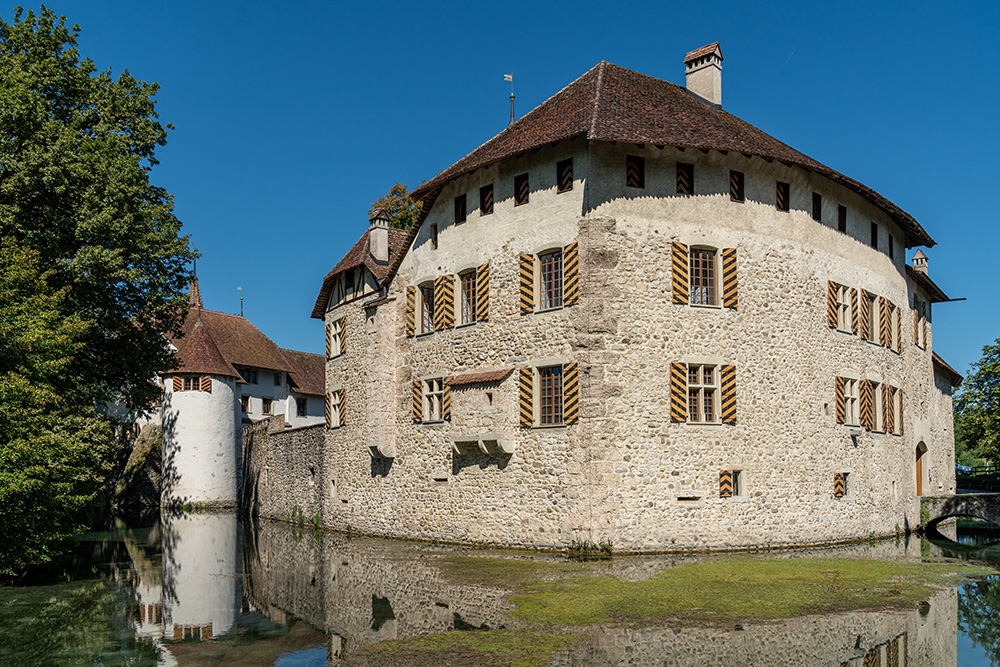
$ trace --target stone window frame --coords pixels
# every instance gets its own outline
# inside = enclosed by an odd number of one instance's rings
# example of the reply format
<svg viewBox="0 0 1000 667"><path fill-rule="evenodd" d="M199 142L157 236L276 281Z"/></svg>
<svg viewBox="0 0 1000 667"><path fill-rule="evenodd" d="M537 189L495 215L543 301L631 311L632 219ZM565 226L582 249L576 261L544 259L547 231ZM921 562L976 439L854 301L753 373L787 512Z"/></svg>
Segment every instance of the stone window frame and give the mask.
<svg viewBox="0 0 1000 667"><path fill-rule="evenodd" d="M341 338L343 337L346 316L331 320L330 325L330 336L331 344L330 348L331 352L330 359L338 358L342 356L342 345Z"/></svg>
<svg viewBox="0 0 1000 667"><path fill-rule="evenodd" d="M565 298L565 276L564 245L540 251L535 254L536 275L535 286L535 302L537 306L534 312L543 312L556 310L564 308ZM551 269L546 275L546 267L547 263Z"/></svg>
<svg viewBox="0 0 1000 667"><path fill-rule="evenodd" d="M723 467L723 470L729 470L733 475L733 492L731 496L719 499L727 503L743 503L748 502L749 498L748 477L746 468L734 464Z"/></svg>
<svg viewBox="0 0 1000 667"><path fill-rule="evenodd" d="M883 406L883 397L882 388L883 382L882 378L874 379L869 376L868 381L871 386L872 396L872 418L873 422L871 432L883 434L886 433Z"/></svg>
<svg viewBox="0 0 1000 667"><path fill-rule="evenodd" d="M916 347L926 351L927 348L927 327L928 319L927 315L928 307L928 301L915 293L913 299L914 325L915 329L914 338Z"/></svg>
<svg viewBox="0 0 1000 667"><path fill-rule="evenodd" d="M891 390L892 402L893 402L892 409L894 411L893 428L890 435L902 436L903 422L903 411L902 392L898 382L895 384L889 384Z"/></svg>
<svg viewBox="0 0 1000 667"><path fill-rule="evenodd" d="M889 310L888 325L889 329L888 334L888 342L887 349L894 352L901 348L900 342L897 334L901 333L900 309L896 304L891 301L887 300L887 306Z"/></svg>
<svg viewBox="0 0 1000 667"><path fill-rule="evenodd" d="M241 409L241 413L250 414L252 406L251 403L251 396L248 394L242 394L240 398Z"/></svg>
<svg viewBox="0 0 1000 667"><path fill-rule="evenodd" d="M837 497L834 492L833 498L837 501L847 501L855 499L854 486L855 471L851 468L845 468L835 471L838 473L845 475L845 491L843 496Z"/></svg>
<svg viewBox="0 0 1000 667"><path fill-rule="evenodd" d="M422 424L427 424L444 423L442 403L444 398L444 391L445 377L441 376L437 376L421 379Z"/></svg>
<svg viewBox="0 0 1000 667"><path fill-rule="evenodd" d="M834 282L836 287L835 296L837 308L837 323L836 330L845 333L853 335L853 327L851 305L851 288L842 284Z"/></svg>
<svg viewBox="0 0 1000 667"><path fill-rule="evenodd" d="M344 398L344 391L342 387L337 387L330 390L327 399L329 403L330 413L330 424L329 428L334 429L341 428L343 425L340 420L340 405Z"/></svg>
<svg viewBox="0 0 1000 667"><path fill-rule="evenodd" d="M552 427L565 426L565 381L564 364L545 364L533 367L535 387L536 385L534 410L535 414L535 426L540 427Z"/></svg>
<svg viewBox="0 0 1000 667"><path fill-rule="evenodd" d="M296 413L296 417L306 417L308 413L308 402L307 398L303 397L295 397Z"/></svg>
<svg viewBox="0 0 1000 667"><path fill-rule="evenodd" d="M455 309L456 320L455 324L456 328L477 323L476 315L478 280L478 266L473 266L464 269L460 269L457 273L457 303Z"/></svg>
<svg viewBox="0 0 1000 667"><path fill-rule="evenodd" d="M720 365L712 363L688 363L686 371L687 375L687 424L721 425L720 386ZM706 418L706 397L709 397L711 405L711 419ZM705 381L705 369L711 369L711 378L709 382ZM694 368L695 382L692 381L692 372Z"/></svg>
<svg viewBox="0 0 1000 667"><path fill-rule="evenodd" d="M261 397L262 405L262 414L268 416L273 415L273 397L268 397L264 396L266 397Z"/></svg>
<svg viewBox="0 0 1000 667"><path fill-rule="evenodd" d="M860 308L868 313L868 337L864 339L869 343L881 346L881 321L879 309L879 295L865 290L859 290ZM861 316L864 323L864 311Z"/></svg>
<svg viewBox="0 0 1000 667"><path fill-rule="evenodd" d="M688 249L689 290L688 299L688 305L695 307L718 309L722 309L721 288L721 279L722 275L721 266L721 253L719 248L706 244L691 244ZM712 257L710 266L712 286L712 295L711 302L696 302L696 293L701 287L696 289L695 278L695 259L696 253L711 253Z"/></svg>
<svg viewBox="0 0 1000 667"><path fill-rule="evenodd" d="M861 380L860 376L852 373L841 373L837 376L844 380L845 419L842 426L853 429L857 429L861 427L860 414L860 384Z"/></svg>
<svg viewBox="0 0 1000 667"><path fill-rule="evenodd" d="M416 291L416 311L415 316L416 336L422 336L431 334L435 331L434 324L434 280L426 280L418 283Z"/></svg>

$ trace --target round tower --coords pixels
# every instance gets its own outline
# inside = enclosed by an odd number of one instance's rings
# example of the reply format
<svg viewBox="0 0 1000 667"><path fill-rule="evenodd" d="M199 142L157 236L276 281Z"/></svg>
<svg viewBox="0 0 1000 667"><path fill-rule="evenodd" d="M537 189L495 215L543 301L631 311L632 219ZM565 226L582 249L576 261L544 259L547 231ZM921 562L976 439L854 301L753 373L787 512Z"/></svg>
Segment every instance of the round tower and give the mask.
<svg viewBox="0 0 1000 667"><path fill-rule="evenodd" d="M200 317L183 338L177 354L180 367L164 373L164 393L162 413L162 470L161 505L165 507L183 505L233 507L237 504L238 437L235 419L237 372L223 357Z"/></svg>

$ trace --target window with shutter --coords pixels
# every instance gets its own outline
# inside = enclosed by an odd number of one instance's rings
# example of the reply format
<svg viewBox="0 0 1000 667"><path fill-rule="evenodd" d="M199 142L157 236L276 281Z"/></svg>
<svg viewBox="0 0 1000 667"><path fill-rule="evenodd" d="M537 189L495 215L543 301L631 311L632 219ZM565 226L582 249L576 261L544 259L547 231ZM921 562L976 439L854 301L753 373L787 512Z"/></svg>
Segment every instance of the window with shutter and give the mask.
<svg viewBox="0 0 1000 667"><path fill-rule="evenodd" d="M688 247L682 243L675 241L672 244L672 301L676 304L687 304L689 300L689 266Z"/></svg>
<svg viewBox="0 0 1000 667"><path fill-rule="evenodd" d="M564 376L564 420L566 425L576 425L579 421L579 372L577 363L570 363L563 366Z"/></svg>
<svg viewBox="0 0 1000 667"><path fill-rule="evenodd" d="M519 422L521 427L529 428L534 425L533 379L533 372L531 368L522 368L519 372Z"/></svg>
<svg viewBox="0 0 1000 667"><path fill-rule="evenodd" d="M672 422L679 423L687 422L687 365L681 362L671 362L670 390L670 417Z"/></svg>
<svg viewBox="0 0 1000 667"><path fill-rule="evenodd" d="M689 163L676 163L676 193L688 195L694 194L693 180L694 170L694 165Z"/></svg>
<svg viewBox="0 0 1000 667"><path fill-rule="evenodd" d="M529 254L521 254L519 258L520 299L521 315L533 312L534 308L534 257Z"/></svg>
<svg viewBox="0 0 1000 667"><path fill-rule="evenodd" d="M736 373L735 366L731 365L722 365L720 369L721 393L721 422L727 424L736 424Z"/></svg>
<svg viewBox="0 0 1000 667"><path fill-rule="evenodd" d="M722 250L722 276L723 298L723 306L727 308L736 309L738 306L738 286L737 263L737 250L734 248L727 248Z"/></svg>
<svg viewBox="0 0 1000 667"><path fill-rule="evenodd" d="M640 156L626 155L626 183L627 187L640 188L644 188L645 184L644 175L645 175L644 164L644 158Z"/></svg>
<svg viewBox="0 0 1000 667"><path fill-rule="evenodd" d="M557 193L562 193L572 190L573 186L573 162L572 157L564 160L557 162L556 168L557 174Z"/></svg>
<svg viewBox="0 0 1000 667"><path fill-rule="evenodd" d="M415 321L416 287L412 286L406 286L405 326L407 337L414 337L416 330ZM329 350L327 354L329 355Z"/></svg>
<svg viewBox="0 0 1000 667"><path fill-rule="evenodd" d="M183 379L179 376L174 376L172 384L173 384L173 392L179 392L183 390Z"/></svg>
<svg viewBox="0 0 1000 667"><path fill-rule="evenodd" d="M835 402L836 422L839 424L846 424L846 411L845 378L839 377L835 377Z"/></svg>
<svg viewBox="0 0 1000 667"><path fill-rule="evenodd" d="M563 251L564 293L563 306L573 306L578 304L579 298L579 256L578 243L574 242L567 245Z"/></svg>
<svg viewBox="0 0 1000 667"><path fill-rule="evenodd" d="M492 214L494 206L494 201L493 184L491 183L480 188L480 212L481 216Z"/></svg>
<svg viewBox="0 0 1000 667"><path fill-rule="evenodd" d="M730 170L730 197L732 201L741 202L745 202L744 181L744 172Z"/></svg>
<svg viewBox="0 0 1000 667"><path fill-rule="evenodd" d="M514 182L514 194L515 206L518 206L529 203L529 174L527 173L526 173L515 176Z"/></svg>
<svg viewBox="0 0 1000 667"><path fill-rule="evenodd" d="M446 275L438 278L434 284L434 291L433 321L435 330L449 329L454 327L454 276Z"/></svg>
<svg viewBox="0 0 1000 667"><path fill-rule="evenodd" d="M776 184L776 207L778 211L786 212L790 210L790 187L789 183L777 181Z"/></svg>
<svg viewBox="0 0 1000 667"><path fill-rule="evenodd" d="M411 384L412 386L412 418L414 423L421 423L423 420L423 382L420 380L413 380Z"/></svg>
<svg viewBox="0 0 1000 667"><path fill-rule="evenodd" d="M477 289L476 306L476 320L482 322L488 321L490 309L489 304L490 282L490 271L489 264L483 264L477 268L476 285Z"/></svg>

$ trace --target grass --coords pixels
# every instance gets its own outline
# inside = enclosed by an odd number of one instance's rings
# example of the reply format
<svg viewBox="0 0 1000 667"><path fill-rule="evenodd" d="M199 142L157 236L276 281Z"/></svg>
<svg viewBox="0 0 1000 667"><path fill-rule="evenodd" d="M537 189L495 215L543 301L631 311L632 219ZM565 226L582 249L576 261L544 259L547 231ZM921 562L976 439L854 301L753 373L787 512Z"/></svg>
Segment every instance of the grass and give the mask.
<svg viewBox="0 0 1000 667"><path fill-rule="evenodd" d="M530 631L493 630L489 631L455 631L384 642L352 651L349 664L362 666L371 665L387 666L426 667L444 665L475 665L479 667L534 667L549 664L555 651L569 649L583 639L581 635L566 633L550 633Z"/></svg>

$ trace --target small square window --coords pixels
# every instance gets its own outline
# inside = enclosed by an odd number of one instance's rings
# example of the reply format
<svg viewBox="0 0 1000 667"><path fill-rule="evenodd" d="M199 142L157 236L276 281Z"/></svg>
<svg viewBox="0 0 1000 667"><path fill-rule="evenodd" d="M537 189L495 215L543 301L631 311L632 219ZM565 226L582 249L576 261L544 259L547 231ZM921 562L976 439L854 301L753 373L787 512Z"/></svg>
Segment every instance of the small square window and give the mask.
<svg viewBox="0 0 1000 667"><path fill-rule="evenodd" d="M627 187L644 188L644 158L639 156L626 155L626 183Z"/></svg>
<svg viewBox="0 0 1000 667"><path fill-rule="evenodd" d="M270 397L262 397L262 414L267 415L272 415L272 405L273 399Z"/></svg>
<svg viewBox="0 0 1000 667"><path fill-rule="evenodd" d="M776 208L780 211L789 211L790 205L790 185L787 183L778 181L776 184Z"/></svg>
<svg viewBox="0 0 1000 667"><path fill-rule="evenodd" d="M744 479L742 470L725 470L720 471L719 482L719 494L721 498L741 498L744 494Z"/></svg>
<svg viewBox="0 0 1000 667"><path fill-rule="evenodd" d="M847 210L846 206L842 205L838 205L838 231L846 234L847 228Z"/></svg>
<svg viewBox="0 0 1000 667"><path fill-rule="evenodd" d="M560 193L572 190L573 186L573 162L572 157L564 160L557 162L557 192Z"/></svg>
<svg viewBox="0 0 1000 667"><path fill-rule="evenodd" d="M430 225L430 235L431 245L432 249L438 249L438 227L436 223Z"/></svg>
<svg viewBox="0 0 1000 667"><path fill-rule="evenodd" d="M467 221L467 216L466 195L462 194L454 198L454 220L455 224L461 224Z"/></svg>
<svg viewBox="0 0 1000 667"><path fill-rule="evenodd" d="M307 413L307 399L303 398L296 398L296 417L305 417Z"/></svg>
<svg viewBox="0 0 1000 667"><path fill-rule="evenodd" d="M689 163L676 163L676 192L679 194L685 194L689 195L694 194L693 179L694 169L694 165Z"/></svg>
<svg viewBox="0 0 1000 667"><path fill-rule="evenodd" d="M482 216L493 214L494 202L493 184L491 183L480 188L480 213Z"/></svg>
<svg viewBox="0 0 1000 667"><path fill-rule="evenodd" d="M838 499L843 498L849 495L850 485L850 478L851 476L849 472L839 472L834 474L834 497Z"/></svg>
<svg viewBox="0 0 1000 667"><path fill-rule="evenodd" d="M876 222L872 222L870 226L871 232L871 239L870 241L871 247L877 250L878 248L878 226Z"/></svg>
<svg viewBox="0 0 1000 667"><path fill-rule="evenodd" d="M517 206L529 203L529 173L525 173L515 176L514 181L514 191L515 206Z"/></svg>
<svg viewBox="0 0 1000 667"><path fill-rule="evenodd" d="M812 197L812 216L815 221L822 222L822 197L819 193L813 192Z"/></svg>
<svg viewBox="0 0 1000 667"><path fill-rule="evenodd" d="M730 196L732 201L742 202L745 201L744 188L744 172L730 170Z"/></svg>

